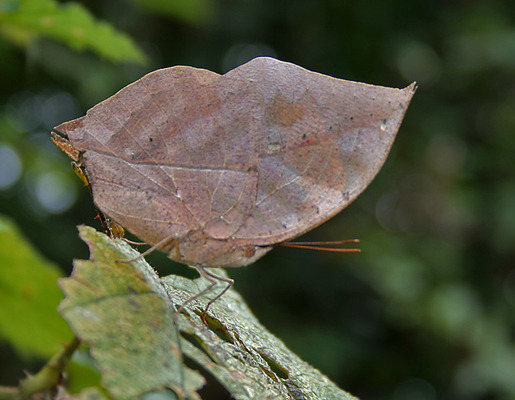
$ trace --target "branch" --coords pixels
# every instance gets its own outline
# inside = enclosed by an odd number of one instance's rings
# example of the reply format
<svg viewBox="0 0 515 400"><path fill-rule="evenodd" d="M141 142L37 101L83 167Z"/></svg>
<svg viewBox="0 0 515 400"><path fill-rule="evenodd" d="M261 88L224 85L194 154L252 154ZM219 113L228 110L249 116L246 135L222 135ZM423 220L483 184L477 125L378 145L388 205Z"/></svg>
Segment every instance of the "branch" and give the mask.
<svg viewBox="0 0 515 400"><path fill-rule="evenodd" d="M49 390L56 386L60 381L64 370L73 353L78 347L80 343L78 338L74 337L71 342L66 345L45 364L39 372L34 375L30 375L23 379L17 387L10 387L0 386L0 400L26 399L34 394Z"/></svg>

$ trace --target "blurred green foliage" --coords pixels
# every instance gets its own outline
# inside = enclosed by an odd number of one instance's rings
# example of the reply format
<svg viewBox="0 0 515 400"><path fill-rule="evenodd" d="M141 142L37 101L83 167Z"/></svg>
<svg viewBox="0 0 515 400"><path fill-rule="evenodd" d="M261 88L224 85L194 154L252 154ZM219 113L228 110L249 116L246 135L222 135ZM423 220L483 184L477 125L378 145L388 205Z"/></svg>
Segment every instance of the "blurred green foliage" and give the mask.
<svg viewBox="0 0 515 400"><path fill-rule="evenodd" d="M248 268L230 271L236 285L258 317L297 353L356 396L369 399L421 400L444 399L515 399L515 346L513 342L515 295L515 3L510 0L478 0L471 2L300 0L293 2L266 0L184 2L169 0L162 9L143 7L139 1L91 0L78 7L69 2L40 1L63 13L71 7L112 26L113 37L129 37L145 55L146 65L133 62L141 57L110 56L88 42L79 45L63 33L75 26L72 20L61 23L57 34L28 23L13 29L11 15L33 1L5 1L0 1L0 70L2 75L0 118L0 213L8 215L39 250L69 273L72 258L87 258L87 250L78 237L74 226L80 223L97 224L89 193L74 176L65 157L49 141L49 130L58 123L83 115L87 109L153 69L180 64L207 68L222 73L258 55L268 55L337 77L402 88L415 79L420 85L385 167L364 194L341 214L304 238L308 241L360 237L363 251L360 255L338 255L279 248ZM0 384L14 383L27 366L9 340L1 339ZM148 259L164 273L182 269L157 253ZM14 30L25 39L13 45ZM118 54L122 46L106 52ZM91 27L105 26L91 20Z"/></svg>
<svg viewBox="0 0 515 400"><path fill-rule="evenodd" d="M0 273L0 283L1 287L0 296L0 337L12 344L22 357L35 356L49 357L61 348L60 342L67 340L72 337L72 333L60 315L55 312L57 306L64 296L57 285L57 279L61 277L62 273L57 266L41 259L35 250L28 245L10 221L0 216Z"/></svg>
<svg viewBox="0 0 515 400"><path fill-rule="evenodd" d="M176 0L172 1L152 0L132 0L137 6L159 15L174 17L192 25L201 25L208 24L211 19L214 15L216 4L215 0Z"/></svg>
<svg viewBox="0 0 515 400"><path fill-rule="evenodd" d="M116 32L108 23L96 21L93 17L84 7L77 3L60 4L53 0L5 0L1 4L0 22L3 36L15 43L25 47L38 36L48 37L62 41L69 46L78 50L85 49L90 49L99 55L113 61L124 61L143 62L145 58L143 54L126 35Z"/></svg>

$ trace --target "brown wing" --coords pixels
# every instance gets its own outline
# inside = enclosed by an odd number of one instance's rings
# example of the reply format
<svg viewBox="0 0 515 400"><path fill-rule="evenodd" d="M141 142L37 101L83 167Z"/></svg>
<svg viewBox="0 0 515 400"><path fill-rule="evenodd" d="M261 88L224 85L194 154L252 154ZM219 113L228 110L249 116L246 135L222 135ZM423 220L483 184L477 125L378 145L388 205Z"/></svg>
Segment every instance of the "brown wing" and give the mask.
<svg viewBox="0 0 515 400"><path fill-rule="evenodd" d="M256 133L258 154L258 166L257 198L249 216L234 236L239 239L260 244L278 243L295 237L315 227L333 216L353 201L368 185L383 165L415 89L415 83L402 90L347 81L308 71L293 64L282 62L269 58L257 58L225 75L245 80L259 91L263 99L264 115Z"/></svg>
<svg viewBox="0 0 515 400"><path fill-rule="evenodd" d="M233 240L235 245L267 245L291 239L328 219L349 204L369 183L383 164L414 90L414 86L401 90L354 83L310 72L297 66L268 58L258 58L222 76L208 71L187 67L176 67L154 71L88 111L85 117L60 125L57 129L69 136L74 147L80 151L91 181L95 203L100 210L143 240L153 244L171 235L182 239L192 232L202 230L209 238Z"/></svg>
<svg viewBox="0 0 515 400"><path fill-rule="evenodd" d="M89 174L95 203L100 210L149 244L170 236L182 237L195 230L206 229L213 238L226 238L239 229L255 201L257 186L257 154L252 147L253 139L250 135L255 132L253 115L259 114L260 99L257 92L244 81L223 78L213 72L187 67L173 67L151 73L89 110L86 116L60 125L56 129L68 135L75 148L82 152L83 162Z"/></svg>

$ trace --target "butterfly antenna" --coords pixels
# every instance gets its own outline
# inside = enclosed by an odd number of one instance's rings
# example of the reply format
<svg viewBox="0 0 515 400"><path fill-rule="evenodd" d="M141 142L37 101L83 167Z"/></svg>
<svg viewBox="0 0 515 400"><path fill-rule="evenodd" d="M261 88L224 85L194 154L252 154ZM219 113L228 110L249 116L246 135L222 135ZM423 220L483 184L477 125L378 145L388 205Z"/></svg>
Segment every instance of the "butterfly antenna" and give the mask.
<svg viewBox="0 0 515 400"><path fill-rule="evenodd" d="M326 247L329 246L333 246L337 245L346 244L359 243L359 239L349 239L351 240L330 241L308 242L285 242L278 244L279 246L286 247L304 249L324 251L333 252L345 253L352 252L361 252L361 249L355 248L338 248Z"/></svg>

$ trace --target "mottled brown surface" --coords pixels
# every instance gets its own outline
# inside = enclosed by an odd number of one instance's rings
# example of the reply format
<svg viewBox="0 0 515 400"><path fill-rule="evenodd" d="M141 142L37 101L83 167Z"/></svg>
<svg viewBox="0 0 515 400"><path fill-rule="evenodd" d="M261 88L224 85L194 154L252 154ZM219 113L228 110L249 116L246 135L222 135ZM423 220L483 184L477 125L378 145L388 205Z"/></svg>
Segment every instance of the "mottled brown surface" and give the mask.
<svg viewBox="0 0 515 400"><path fill-rule="evenodd" d="M346 81L311 72L297 66L270 58L257 58L223 75L200 69L180 66L155 71L123 89L113 96L89 110L86 116L60 125L56 129L68 135L74 148L81 152L81 158L90 179L95 203L102 212L148 243L155 244L167 237L171 240L161 248L169 252L172 259L192 265L207 267L232 267L250 264L271 249L271 245L292 239L332 217L356 198L372 180L384 162L415 89L414 84L402 90Z"/></svg>

